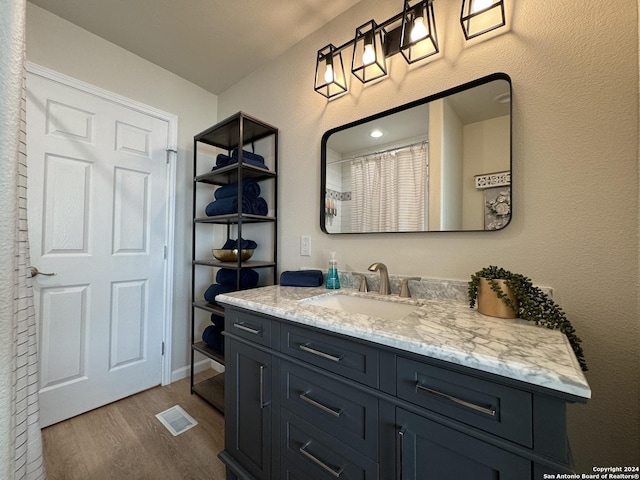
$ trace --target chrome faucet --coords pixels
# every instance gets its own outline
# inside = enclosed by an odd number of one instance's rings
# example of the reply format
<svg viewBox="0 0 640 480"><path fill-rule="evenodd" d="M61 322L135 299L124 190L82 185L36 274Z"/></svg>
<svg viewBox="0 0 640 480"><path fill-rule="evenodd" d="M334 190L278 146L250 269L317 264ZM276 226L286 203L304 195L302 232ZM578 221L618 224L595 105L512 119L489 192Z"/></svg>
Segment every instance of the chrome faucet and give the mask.
<svg viewBox="0 0 640 480"><path fill-rule="evenodd" d="M391 293L390 289L388 273L387 267L383 263L377 262L368 267L369 271L380 271L380 284L379 293L383 295L388 295Z"/></svg>

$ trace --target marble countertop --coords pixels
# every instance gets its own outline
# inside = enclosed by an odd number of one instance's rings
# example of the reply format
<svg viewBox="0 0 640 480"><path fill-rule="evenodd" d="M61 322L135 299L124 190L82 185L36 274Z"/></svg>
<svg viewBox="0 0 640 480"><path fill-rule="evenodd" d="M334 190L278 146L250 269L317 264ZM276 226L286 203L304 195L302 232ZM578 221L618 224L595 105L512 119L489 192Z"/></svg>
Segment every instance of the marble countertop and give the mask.
<svg viewBox="0 0 640 480"><path fill-rule="evenodd" d="M556 330L552 330L518 319L500 319L483 315L460 301L425 299L402 299L395 295L381 295L371 292L364 294L352 289L328 290L324 288L268 286L220 295L216 299L219 303L239 307L345 335L510 378L584 398L591 398L591 390L565 335ZM305 303L308 298L335 294L365 296L389 301L419 305L418 309L401 319L392 321L360 314L355 314Z"/></svg>

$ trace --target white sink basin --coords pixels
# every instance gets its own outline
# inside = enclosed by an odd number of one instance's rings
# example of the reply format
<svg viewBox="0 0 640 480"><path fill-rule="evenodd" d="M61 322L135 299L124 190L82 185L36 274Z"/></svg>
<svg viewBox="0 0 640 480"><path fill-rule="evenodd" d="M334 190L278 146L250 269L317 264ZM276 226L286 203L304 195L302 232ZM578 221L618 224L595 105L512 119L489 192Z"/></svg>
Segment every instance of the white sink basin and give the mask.
<svg viewBox="0 0 640 480"><path fill-rule="evenodd" d="M322 296L303 300L306 303L331 309L354 313L391 320L398 320L405 317L419 308L421 306L387 301L371 298L338 294Z"/></svg>

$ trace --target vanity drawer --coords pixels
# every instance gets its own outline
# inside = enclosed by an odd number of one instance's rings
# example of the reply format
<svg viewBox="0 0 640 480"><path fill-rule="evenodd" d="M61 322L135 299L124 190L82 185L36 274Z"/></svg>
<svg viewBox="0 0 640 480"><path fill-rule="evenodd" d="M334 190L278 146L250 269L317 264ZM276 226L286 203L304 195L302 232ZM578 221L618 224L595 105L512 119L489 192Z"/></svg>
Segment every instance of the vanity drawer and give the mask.
<svg viewBox="0 0 640 480"><path fill-rule="evenodd" d="M232 310L228 310L225 315L225 327L228 332L236 336L241 337L263 346L272 347L272 340L273 336L272 331L277 324L270 319L262 316L254 315L242 311Z"/></svg>
<svg viewBox="0 0 640 480"><path fill-rule="evenodd" d="M345 480L374 480L379 478L378 471L378 464L350 447L339 439L329 435L315 427L298 416L283 408L281 412L282 466L287 470L287 465L292 465L295 472L305 472L304 480L334 480L338 478Z"/></svg>
<svg viewBox="0 0 640 480"><path fill-rule="evenodd" d="M355 449L372 458L376 458L378 451L378 402L377 398L343 384L326 376L286 362L281 362L281 385L280 389L283 406L316 427L341 440Z"/></svg>
<svg viewBox="0 0 640 480"><path fill-rule="evenodd" d="M378 353L376 349L369 346L350 341L344 338L298 327L294 325L286 325L282 324L281 351L286 354L340 375L374 387L378 387Z"/></svg>
<svg viewBox="0 0 640 480"><path fill-rule="evenodd" d="M415 404L469 425L529 447L532 447L532 399L529 393L481 379L398 356L397 365L397 393L399 397Z"/></svg>

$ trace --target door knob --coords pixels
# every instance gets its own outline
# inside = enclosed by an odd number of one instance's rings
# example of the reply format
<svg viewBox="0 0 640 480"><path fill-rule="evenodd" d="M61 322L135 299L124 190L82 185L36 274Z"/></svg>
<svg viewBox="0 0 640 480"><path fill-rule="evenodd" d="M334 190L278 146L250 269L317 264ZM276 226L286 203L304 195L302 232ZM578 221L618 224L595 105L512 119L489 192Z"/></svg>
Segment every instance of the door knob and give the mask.
<svg viewBox="0 0 640 480"><path fill-rule="evenodd" d="M31 266L32 267L28 267L31 273L31 278L33 278L37 276L38 275L50 276L54 276L57 274L55 273L44 273L39 271L37 267Z"/></svg>

